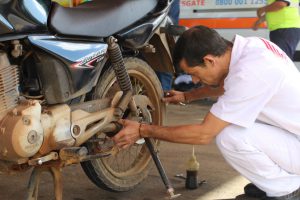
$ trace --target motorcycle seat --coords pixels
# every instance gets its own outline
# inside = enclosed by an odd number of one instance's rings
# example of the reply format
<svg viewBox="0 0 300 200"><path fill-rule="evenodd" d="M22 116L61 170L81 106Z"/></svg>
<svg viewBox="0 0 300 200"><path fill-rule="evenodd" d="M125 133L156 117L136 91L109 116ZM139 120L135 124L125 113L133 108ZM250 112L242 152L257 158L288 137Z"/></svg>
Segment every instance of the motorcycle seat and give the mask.
<svg viewBox="0 0 300 200"><path fill-rule="evenodd" d="M112 35L136 22L145 16L155 8L159 0L93 0L95 1L88 2L73 8L63 7L56 3L53 4L48 21L48 28L57 34L62 35L85 37L106 37Z"/></svg>

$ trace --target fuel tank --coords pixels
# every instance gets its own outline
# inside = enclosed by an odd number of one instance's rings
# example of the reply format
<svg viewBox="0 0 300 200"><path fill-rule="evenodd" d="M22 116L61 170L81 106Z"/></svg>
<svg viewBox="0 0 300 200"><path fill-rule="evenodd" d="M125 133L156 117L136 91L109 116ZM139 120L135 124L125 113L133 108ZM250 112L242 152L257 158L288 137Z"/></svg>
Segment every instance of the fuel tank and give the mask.
<svg viewBox="0 0 300 200"><path fill-rule="evenodd" d="M48 15L50 10L51 0L0 0L0 35L4 35L13 33L15 34L36 33L43 32L47 30L47 21Z"/></svg>

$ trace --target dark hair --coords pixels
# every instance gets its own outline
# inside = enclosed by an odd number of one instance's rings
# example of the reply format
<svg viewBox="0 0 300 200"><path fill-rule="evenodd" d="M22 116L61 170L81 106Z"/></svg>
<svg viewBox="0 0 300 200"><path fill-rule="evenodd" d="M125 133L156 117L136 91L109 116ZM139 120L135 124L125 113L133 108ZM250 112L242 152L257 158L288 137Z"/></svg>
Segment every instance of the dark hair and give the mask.
<svg viewBox="0 0 300 200"><path fill-rule="evenodd" d="M178 69L179 64L182 59L185 59L189 67L193 67L198 65L202 65L204 62L203 57L209 54L216 56L224 55L228 48L232 46L232 43L228 41L223 38L213 29L203 26L196 26L189 29L182 34L176 43L173 53L173 58L174 66Z"/></svg>

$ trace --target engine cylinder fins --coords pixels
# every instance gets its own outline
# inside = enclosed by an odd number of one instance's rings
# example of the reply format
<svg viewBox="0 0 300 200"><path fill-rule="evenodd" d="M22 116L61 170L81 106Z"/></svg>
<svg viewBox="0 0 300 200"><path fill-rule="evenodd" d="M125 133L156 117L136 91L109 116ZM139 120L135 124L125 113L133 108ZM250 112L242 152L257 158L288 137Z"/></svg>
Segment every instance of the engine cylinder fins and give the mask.
<svg viewBox="0 0 300 200"><path fill-rule="evenodd" d="M8 110L9 110L17 106L18 102L19 94L18 90L19 86L19 74L18 67L15 65L11 65L7 57L6 53L0 51L0 116Z"/></svg>

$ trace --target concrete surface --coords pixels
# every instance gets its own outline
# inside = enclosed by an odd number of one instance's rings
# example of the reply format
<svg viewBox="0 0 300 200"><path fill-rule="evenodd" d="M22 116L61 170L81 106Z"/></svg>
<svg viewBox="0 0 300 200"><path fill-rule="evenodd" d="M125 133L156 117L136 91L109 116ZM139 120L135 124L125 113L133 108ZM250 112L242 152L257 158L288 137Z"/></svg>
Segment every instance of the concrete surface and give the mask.
<svg viewBox="0 0 300 200"><path fill-rule="evenodd" d="M200 168L198 176L200 180L205 180L208 182L194 190L186 190L184 187L185 181L173 176L181 173L185 174L185 164L192 152L192 145L182 145L167 143L161 143L160 157L167 173L172 182L177 193L183 194L177 200L230 200L234 199L241 200L255 200L243 197L243 187L249 182L243 178L226 163L220 154L214 143L204 146L195 146L196 156L200 164ZM64 169L63 173L64 191L63 195L65 200L149 200L164 199L166 193L164 186L155 167L153 167L147 179L132 191L123 193L111 193L98 188L87 178L79 165L74 165ZM167 114L167 125L175 124L196 123L201 121L208 110L210 105L206 103L197 102L186 106L180 106L168 105ZM26 199L26 189L30 172L30 170L24 174L15 176L0 175L0 200L19 200ZM45 174L42 178L39 193L39 200L46 200L53 199L53 188L50 175Z"/></svg>

